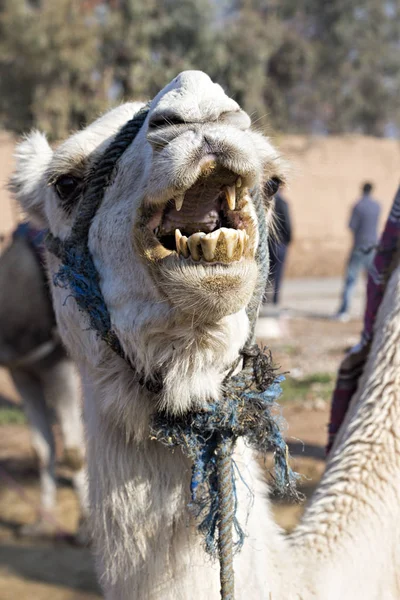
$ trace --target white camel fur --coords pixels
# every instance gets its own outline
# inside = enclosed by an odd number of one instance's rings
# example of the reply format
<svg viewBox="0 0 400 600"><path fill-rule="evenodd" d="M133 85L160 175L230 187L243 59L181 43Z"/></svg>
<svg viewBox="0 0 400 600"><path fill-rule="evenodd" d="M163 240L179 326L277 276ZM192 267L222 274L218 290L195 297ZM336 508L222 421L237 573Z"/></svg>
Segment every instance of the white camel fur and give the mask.
<svg viewBox="0 0 400 600"><path fill-rule="evenodd" d="M160 406L178 414L219 398L222 378L247 339L249 325L245 309L253 293L257 274L254 252L258 240L256 217L247 190L271 178L284 179L282 160L268 139L250 129L250 118L202 72L184 72L171 82L151 103L150 112L139 135L123 155L90 228L89 244L115 331L128 357L146 376L161 370L165 376L161 400L133 381L131 368L99 339L64 288L52 289L61 336L79 366L83 383L91 513L98 572L107 600L204 600L219 598L219 566L210 561L188 510L190 463L178 449L174 453L149 437L149 418ZM322 482L298 529L287 539L272 520L266 489L252 452L240 444L234 454L243 478L255 494L252 500L245 485L238 480L239 518L248 533L241 553L235 556L236 599L282 600L299 599L387 600L398 597L396 570L398 565L399 461L398 437L399 329L395 321L400 309L400 269L393 276L378 318L377 333L363 380ZM35 132L18 147L14 189L24 208L41 219L61 239L68 237L83 179L119 129L141 107L137 104L125 104L113 110L51 152L44 137ZM59 261L49 256L50 275L58 271ZM176 237L177 254L172 236L176 227L186 235ZM206 237L191 234L212 232ZM225 231L212 233L222 225Z"/></svg>

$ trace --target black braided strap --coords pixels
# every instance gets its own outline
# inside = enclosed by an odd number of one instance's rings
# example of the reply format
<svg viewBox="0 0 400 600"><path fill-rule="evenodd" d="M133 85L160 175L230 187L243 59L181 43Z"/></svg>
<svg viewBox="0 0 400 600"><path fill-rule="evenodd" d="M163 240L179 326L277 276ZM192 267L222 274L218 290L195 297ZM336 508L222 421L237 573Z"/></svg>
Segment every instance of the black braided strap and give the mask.
<svg viewBox="0 0 400 600"><path fill-rule="evenodd" d="M69 289L80 310L88 316L90 328L97 332L100 337L118 355L127 360L117 336L112 328L110 315L101 291L99 277L88 247L88 236L91 223L103 199L106 190L112 179L113 173L118 160L133 141L140 130L146 118L149 109L147 104L129 121L123 126L97 163L91 174L81 201L80 201L70 237L64 241L48 233L46 243L48 250L59 258L62 264L53 279L54 285ZM149 382L152 391L162 389L157 385ZM138 381L144 384L144 379L138 376Z"/></svg>
<svg viewBox="0 0 400 600"><path fill-rule="evenodd" d="M76 244L87 244L89 231L91 223L104 197L107 188L112 180L115 166L120 158L127 148L131 145L145 122L149 109L149 105L146 105L135 114L133 118L124 125L117 134L114 140L106 150L92 170L86 192L80 202L70 237L70 241Z"/></svg>

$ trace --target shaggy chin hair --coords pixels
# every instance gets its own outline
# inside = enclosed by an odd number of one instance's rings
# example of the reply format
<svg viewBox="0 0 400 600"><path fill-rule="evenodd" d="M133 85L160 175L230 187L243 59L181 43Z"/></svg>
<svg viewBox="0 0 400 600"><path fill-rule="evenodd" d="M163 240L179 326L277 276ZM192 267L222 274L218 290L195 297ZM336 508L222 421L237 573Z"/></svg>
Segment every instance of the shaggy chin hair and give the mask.
<svg viewBox="0 0 400 600"><path fill-rule="evenodd" d="M242 260L239 264L229 265L228 269L222 265L210 267L199 265L190 266L178 264L169 256L160 269L161 279L160 283L164 292L173 306L184 315L189 315L193 324L211 324L226 316L237 312L249 303L255 289L258 273L258 269L254 260Z"/></svg>

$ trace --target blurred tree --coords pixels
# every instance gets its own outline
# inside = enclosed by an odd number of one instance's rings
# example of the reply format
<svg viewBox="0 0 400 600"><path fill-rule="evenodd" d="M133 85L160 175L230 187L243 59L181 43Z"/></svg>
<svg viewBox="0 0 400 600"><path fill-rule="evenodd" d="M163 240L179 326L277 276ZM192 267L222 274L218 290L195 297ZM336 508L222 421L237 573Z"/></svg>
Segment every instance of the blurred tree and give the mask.
<svg viewBox="0 0 400 600"><path fill-rule="evenodd" d="M205 70L217 81L262 125L268 124L281 131L336 133L355 131L377 135L400 130L400 111L397 100L400 90L400 0L332 0L325 2L316 0L153 0L0 0L0 120L2 125L18 131L34 126L43 128L56 138L91 119L111 101L127 99L146 99L152 96L180 71L193 68Z"/></svg>
<svg viewBox="0 0 400 600"><path fill-rule="evenodd" d="M157 29L153 41L153 70L150 84L151 95L155 94L171 79L179 72L186 69L199 69L210 73L212 70L211 66L214 59L214 52L217 41L215 23L216 18L215 5L209 0L166 0L160 4L157 16Z"/></svg>
<svg viewBox="0 0 400 600"><path fill-rule="evenodd" d="M313 110L312 103L313 91L309 84L312 77L313 59L312 43L289 20L290 12L283 17L281 10L283 4L295 4L286 0L282 3L272 2L264 0L233 0L228 9L220 38L221 48L212 67L214 74L234 96L241 105L256 118L259 126L273 125L274 129L298 131L308 127Z"/></svg>
<svg viewBox="0 0 400 600"><path fill-rule="evenodd" d="M312 44L295 29L285 28L282 33L280 41L269 58L266 68L268 79L264 92L264 102L269 109L272 122L275 128L282 131L289 130L296 132L309 130L315 117L315 109L317 102L316 90L313 85L314 55Z"/></svg>
<svg viewBox="0 0 400 600"><path fill-rule="evenodd" d="M120 0L110 9L103 48L104 62L114 69L115 85L120 88L121 98L140 99L152 97L171 79L182 70L196 68L206 70L212 55L212 49L214 34L215 9L210 0L165 0L161 3L156 0Z"/></svg>
<svg viewBox="0 0 400 600"><path fill-rule="evenodd" d="M264 95L268 85L268 74L267 69L268 61L276 48L281 38L281 27L274 17L265 10L264 3L251 0L246 0L239 2L232 2L223 22L220 27L214 58L209 69L212 74L235 99L238 103L256 119L259 126L265 125L270 116L271 106L266 104Z"/></svg>
<svg viewBox="0 0 400 600"><path fill-rule="evenodd" d="M310 16L313 31L312 36L316 51L317 60L314 77L314 83L319 89L318 93L319 99L318 108L319 118L325 122L328 132L337 133L348 131L357 131L373 135L383 135L386 127L390 122L399 126L399 111L397 98L400 84L400 55L399 51L400 33L400 1L364 0L332 0L328 3L311 0L303 0Z"/></svg>
<svg viewBox="0 0 400 600"><path fill-rule="evenodd" d="M112 70L116 98L133 99L146 99L148 94L148 83L152 66L152 42L156 26L156 18L157 4L156 0L120 0L112 4L110 2L106 16L102 48L102 59L105 66Z"/></svg>
<svg viewBox="0 0 400 600"><path fill-rule="evenodd" d="M99 76L98 22L90 12L82 12L79 0L43 0L39 3L28 3L23 0L5 0L0 18L0 72L1 78L0 115L3 125L19 132L35 126L45 131L53 138L63 137L73 128L79 127L98 113L107 103L107 91Z"/></svg>

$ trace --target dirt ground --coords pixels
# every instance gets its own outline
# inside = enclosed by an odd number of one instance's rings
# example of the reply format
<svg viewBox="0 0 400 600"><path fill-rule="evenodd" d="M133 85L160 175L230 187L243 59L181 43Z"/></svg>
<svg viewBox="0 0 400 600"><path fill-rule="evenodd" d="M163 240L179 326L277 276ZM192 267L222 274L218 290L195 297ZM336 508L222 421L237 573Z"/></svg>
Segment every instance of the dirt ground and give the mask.
<svg viewBox="0 0 400 600"><path fill-rule="evenodd" d="M0 424L0 600L93 600L101 597L94 574L90 551L73 545L67 534L73 534L77 525L77 503L68 478L68 472L59 467L58 505L56 518L65 535L39 540L19 537L19 527L34 520L39 497L36 465L30 444L29 432L26 424ZM358 320L345 324L319 319L284 319L284 337L277 340L264 340L272 349L275 362L284 371L289 371L282 399L283 414L287 422L286 436L292 453L292 466L305 476L300 486L308 499L324 470L324 449L329 411L329 399L334 380L334 373L345 348L356 340L361 324ZM277 521L288 530L294 527L303 510L303 505L274 504L274 511ZM0 407L12 406L17 397L5 373L0 371Z"/></svg>

